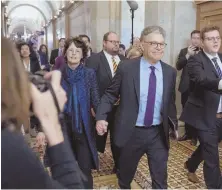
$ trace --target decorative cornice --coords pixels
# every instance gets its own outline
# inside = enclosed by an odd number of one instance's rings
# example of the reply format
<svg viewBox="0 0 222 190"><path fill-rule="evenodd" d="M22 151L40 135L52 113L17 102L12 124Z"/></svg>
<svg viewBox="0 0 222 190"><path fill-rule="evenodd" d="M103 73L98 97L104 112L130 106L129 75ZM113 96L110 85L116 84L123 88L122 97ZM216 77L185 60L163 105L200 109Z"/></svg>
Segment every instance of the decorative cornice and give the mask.
<svg viewBox="0 0 222 190"><path fill-rule="evenodd" d="M204 0L200 1L198 0L194 0L196 5L197 5L210 2L211 1L213 0Z"/></svg>

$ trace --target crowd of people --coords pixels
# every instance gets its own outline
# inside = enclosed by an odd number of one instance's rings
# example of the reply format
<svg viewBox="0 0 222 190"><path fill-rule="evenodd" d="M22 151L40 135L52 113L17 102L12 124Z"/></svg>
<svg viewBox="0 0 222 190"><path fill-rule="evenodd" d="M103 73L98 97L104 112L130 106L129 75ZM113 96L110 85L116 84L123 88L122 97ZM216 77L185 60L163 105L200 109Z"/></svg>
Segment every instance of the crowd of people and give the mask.
<svg viewBox="0 0 222 190"><path fill-rule="evenodd" d="M221 44L221 38L218 27L205 27L201 31L195 30L191 33L191 45L180 52L176 66L178 70L183 70L179 87L181 93L183 109L180 120L185 122L185 134L178 138L178 122L175 101L177 71L172 67L172 63L164 63L162 59L166 46L166 32L161 26L147 26L141 33L140 38L135 38L131 46L127 49L120 41L118 34L111 31L103 35L103 49L97 53L92 51L90 38L84 34L67 39L63 38L59 39L59 47L51 51L50 58L47 46L43 44L39 46L35 43L20 42L15 45L6 38L1 38L3 46L2 50L2 188L27 188L31 189L52 188L93 189L92 169L99 169L99 163L98 152L104 153L109 132L110 135L111 149L114 162L113 172L117 175L120 189L130 189L139 161L145 153L149 159L148 164L154 189L167 189L167 164L170 146L170 130L173 134L178 141L191 140L192 145L200 144L189 159L183 165L188 171L188 179L195 183L199 182L195 172L201 162L204 161L204 177L207 188L212 189L222 188L222 181L219 162L218 145L222 138L222 102L221 98L222 88L222 56L219 52ZM47 142L44 165L40 161L28 146L21 131L28 132L29 126L37 131L36 141L39 146L44 146ZM27 72L33 75L39 72L44 73L43 81L51 87L46 91L40 91L37 85L29 82ZM50 167L51 176L45 171L44 167ZM31 105L34 115L30 112Z"/></svg>

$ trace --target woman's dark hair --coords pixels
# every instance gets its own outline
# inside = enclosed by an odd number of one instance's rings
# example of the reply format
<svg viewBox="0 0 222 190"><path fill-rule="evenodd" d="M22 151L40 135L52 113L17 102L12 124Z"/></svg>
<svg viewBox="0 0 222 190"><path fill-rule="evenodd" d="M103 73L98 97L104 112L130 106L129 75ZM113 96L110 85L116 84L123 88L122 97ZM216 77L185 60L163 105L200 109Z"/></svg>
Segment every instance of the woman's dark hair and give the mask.
<svg viewBox="0 0 222 190"><path fill-rule="evenodd" d="M67 63L67 59L66 54L67 50L72 43L74 43L77 48L81 48L82 49L83 57L81 61L84 61L87 57L87 55L88 49L86 45L82 40L80 37L74 37L67 39L65 42L63 53L63 55Z"/></svg>
<svg viewBox="0 0 222 190"><path fill-rule="evenodd" d="M78 36L82 39L83 38L87 38L89 43L90 43L90 39L87 35L83 34L82 34Z"/></svg>
<svg viewBox="0 0 222 190"><path fill-rule="evenodd" d="M17 48L20 54L21 52L21 50L23 46L28 46L30 51L31 51L31 49L28 43L24 42L21 42L17 44Z"/></svg>
<svg viewBox="0 0 222 190"><path fill-rule="evenodd" d="M39 52L43 52L41 51L43 46L44 47L46 48L46 55L48 55L48 49L46 45L45 44L41 44L43 45L40 45L39 50Z"/></svg>

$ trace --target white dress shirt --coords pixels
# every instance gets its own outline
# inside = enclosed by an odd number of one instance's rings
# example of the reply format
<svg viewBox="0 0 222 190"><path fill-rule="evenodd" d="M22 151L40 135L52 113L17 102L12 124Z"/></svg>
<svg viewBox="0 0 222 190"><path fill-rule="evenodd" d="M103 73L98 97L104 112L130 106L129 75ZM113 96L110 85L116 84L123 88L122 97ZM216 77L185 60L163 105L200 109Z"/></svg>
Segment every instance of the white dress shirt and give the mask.
<svg viewBox="0 0 222 190"><path fill-rule="evenodd" d="M217 70L215 64L212 60L212 59L216 57L217 58L217 62L222 72L222 63L219 56L218 55L217 53L215 56L213 56L209 54L204 51L204 52L211 61L214 66L217 72ZM220 100L217 113L221 113L222 111L222 96L220 96ZM222 89L222 79L219 83L219 87L217 88Z"/></svg>
<svg viewBox="0 0 222 190"><path fill-rule="evenodd" d="M23 61L23 65L24 65L26 71L30 72L30 59L28 65Z"/></svg>
<svg viewBox="0 0 222 190"><path fill-rule="evenodd" d="M109 64L112 75L112 77L114 77L114 73L113 66L112 57L114 57L115 60L117 65L117 67L120 61L120 59L118 55L113 56L107 53L107 52L103 50L104 53Z"/></svg>

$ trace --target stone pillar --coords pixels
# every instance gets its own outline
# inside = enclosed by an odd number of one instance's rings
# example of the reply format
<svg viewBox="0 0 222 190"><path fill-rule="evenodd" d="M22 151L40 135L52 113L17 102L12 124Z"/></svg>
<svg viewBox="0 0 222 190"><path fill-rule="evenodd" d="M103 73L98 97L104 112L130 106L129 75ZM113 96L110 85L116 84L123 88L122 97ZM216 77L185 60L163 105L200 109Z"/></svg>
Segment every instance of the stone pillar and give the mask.
<svg viewBox="0 0 222 190"><path fill-rule="evenodd" d="M53 22L50 24L52 24L52 28L53 40L53 48L56 48L57 44L57 40L56 27L56 20L55 19L51 21Z"/></svg>
<svg viewBox="0 0 222 190"><path fill-rule="evenodd" d="M65 38L69 38L70 36L70 19L69 15L67 11L65 11Z"/></svg>
<svg viewBox="0 0 222 190"><path fill-rule="evenodd" d="M45 43L47 46L48 42L48 33L47 35L48 31L46 26L44 29L46 30L44 30L45 34Z"/></svg>
<svg viewBox="0 0 222 190"><path fill-rule="evenodd" d="M5 34L5 17L4 13L5 7L3 6L1 6L1 29L3 36L7 36Z"/></svg>
<svg viewBox="0 0 222 190"><path fill-rule="evenodd" d="M176 63L179 52L182 48L187 47L190 37L190 33L195 29L196 25L196 10L195 3L192 1L145 1L145 26L158 25L164 28L166 32L166 43L168 44L166 48L165 53L163 60L174 67ZM181 72L178 72L176 92L177 97L176 102L178 113L179 116L182 109L181 107L180 94L177 89L178 89L178 84L180 80Z"/></svg>
<svg viewBox="0 0 222 190"><path fill-rule="evenodd" d="M109 7L110 11L109 20L109 29L110 31L114 31L118 34L121 35L121 7L121 1L109 1Z"/></svg>
<svg viewBox="0 0 222 190"><path fill-rule="evenodd" d="M85 1L83 2L88 4L86 6L90 8L89 13L91 40L92 38L92 45L93 51L97 52L102 50L102 46L103 36L106 32L111 31L117 32L117 34L120 34L120 28L121 14L120 16L121 1L114 1L108 0L110 1Z"/></svg>

